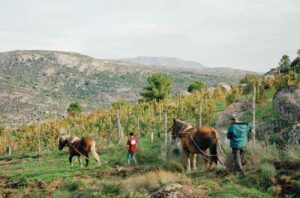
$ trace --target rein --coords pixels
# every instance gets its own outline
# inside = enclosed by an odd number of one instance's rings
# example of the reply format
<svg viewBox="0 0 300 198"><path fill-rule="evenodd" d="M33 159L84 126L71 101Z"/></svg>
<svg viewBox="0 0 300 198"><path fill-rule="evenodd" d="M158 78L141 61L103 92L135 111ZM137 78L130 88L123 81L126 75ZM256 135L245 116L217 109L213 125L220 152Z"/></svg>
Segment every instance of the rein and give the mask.
<svg viewBox="0 0 300 198"><path fill-rule="evenodd" d="M213 157L216 156L218 161L219 161L221 165L223 165L221 161L219 160L218 155L213 155L205 153L202 149L200 149L196 142L194 140L191 133L187 131L190 131L188 130L192 129L194 128L190 125L186 125L188 126L183 132L179 132L179 134L189 134L190 137L194 145L199 152L200 150L200 153L207 159L205 160L210 160L209 157ZM183 125L180 130L181 131L184 126L185 125Z"/></svg>
<svg viewBox="0 0 300 198"><path fill-rule="evenodd" d="M70 143L69 142L68 140L67 146L71 147L77 152L81 155L84 156L84 159L85 157L88 161L89 159L90 158L84 155L75 147Z"/></svg>

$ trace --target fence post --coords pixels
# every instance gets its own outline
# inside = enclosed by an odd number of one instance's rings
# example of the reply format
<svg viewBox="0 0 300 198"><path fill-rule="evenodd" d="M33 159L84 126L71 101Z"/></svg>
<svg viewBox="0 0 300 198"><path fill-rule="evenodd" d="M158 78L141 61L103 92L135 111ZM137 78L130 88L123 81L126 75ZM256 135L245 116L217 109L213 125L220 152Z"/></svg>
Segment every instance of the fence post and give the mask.
<svg viewBox="0 0 300 198"><path fill-rule="evenodd" d="M253 120L253 133L251 139L252 140L255 142L256 136L256 131L255 133L256 127L256 83L254 80L253 89L253 96L252 100Z"/></svg>
<svg viewBox="0 0 300 198"><path fill-rule="evenodd" d="M153 143L154 135L152 130L150 139L151 145Z"/></svg>
<svg viewBox="0 0 300 198"><path fill-rule="evenodd" d="M8 148L9 156L13 155L12 154L12 150L10 141L8 141ZM10 129L12 129L12 125L10 122ZM8 133L8 135L7 138L9 135ZM10 131L10 133L11 133L11 132Z"/></svg>
<svg viewBox="0 0 300 198"><path fill-rule="evenodd" d="M202 112L203 110L202 103L200 103L199 116L199 123L198 127L201 127L202 125Z"/></svg>
<svg viewBox="0 0 300 198"><path fill-rule="evenodd" d="M108 144L110 144L112 140L112 131L113 133L112 124L112 118L113 117L109 116L109 133L108 140Z"/></svg>
<svg viewBox="0 0 300 198"><path fill-rule="evenodd" d="M120 119L119 110L117 110L116 117L117 115L117 120L118 134L118 138L119 138L118 142L119 144L122 143L123 137L124 137L123 133L123 129L122 128Z"/></svg>
<svg viewBox="0 0 300 198"><path fill-rule="evenodd" d="M138 113L137 117L137 121L138 133L142 132L141 131L140 124L140 118Z"/></svg>
<svg viewBox="0 0 300 198"><path fill-rule="evenodd" d="M166 146L168 141L167 130L167 112L164 112L164 130L165 140L165 144Z"/></svg>

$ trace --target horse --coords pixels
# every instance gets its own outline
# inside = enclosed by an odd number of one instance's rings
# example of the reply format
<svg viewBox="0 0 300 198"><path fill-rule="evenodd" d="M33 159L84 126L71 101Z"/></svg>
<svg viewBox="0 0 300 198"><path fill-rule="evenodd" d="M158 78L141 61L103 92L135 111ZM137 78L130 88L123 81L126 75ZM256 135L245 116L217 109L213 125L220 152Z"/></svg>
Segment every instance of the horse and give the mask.
<svg viewBox="0 0 300 198"><path fill-rule="evenodd" d="M181 138L181 145L183 154L187 163L187 170L189 171L191 170L190 159L190 154L192 154L193 169L196 170L196 154L200 154L204 157L204 161L207 169L211 169L215 163L217 166L219 159L217 153L218 137L216 129L209 126L204 126L197 128L195 128L191 125L178 119L174 119L174 122L172 128L172 136L173 142L177 138ZM210 151L208 155L208 150Z"/></svg>
<svg viewBox="0 0 300 198"><path fill-rule="evenodd" d="M97 163L97 166L101 165L100 157L99 156L96 151L96 144L94 139L90 137L84 137L80 138L76 136L72 135L63 135L59 137L58 144L58 149L61 150L67 145L69 148L69 162L70 168L73 166L72 161L73 156L77 156L80 167L84 167L83 166L81 162L80 157L82 155L85 157L86 161L86 167L88 166L89 162L89 153L91 152L93 155Z"/></svg>

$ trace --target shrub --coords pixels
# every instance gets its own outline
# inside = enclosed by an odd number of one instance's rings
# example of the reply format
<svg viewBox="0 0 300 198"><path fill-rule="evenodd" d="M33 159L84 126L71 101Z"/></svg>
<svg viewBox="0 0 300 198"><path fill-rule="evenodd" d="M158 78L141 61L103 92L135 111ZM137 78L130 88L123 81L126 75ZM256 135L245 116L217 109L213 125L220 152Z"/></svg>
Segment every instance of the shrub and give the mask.
<svg viewBox="0 0 300 198"><path fill-rule="evenodd" d="M54 192L51 197L54 198L71 198L72 197L70 192L66 191L62 191L58 190Z"/></svg>
<svg viewBox="0 0 300 198"><path fill-rule="evenodd" d="M261 175L263 179L270 181L276 176L276 169L273 164L269 163L264 163L260 165L260 175Z"/></svg>
<svg viewBox="0 0 300 198"><path fill-rule="evenodd" d="M68 190L70 191L74 191L78 189L80 185L79 182L75 182L75 181L71 183L68 185Z"/></svg>
<svg viewBox="0 0 300 198"><path fill-rule="evenodd" d="M300 146L298 145L289 145L283 149L281 157L282 160L287 162L296 163L300 163Z"/></svg>
<svg viewBox="0 0 300 198"><path fill-rule="evenodd" d="M205 91L206 87L206 85L203 81L199 80L200 81L193 81L191 85L189 85L188 90L188 92L193 93L191 92L198 91Z"/></svg>
<svg viewBox="0 0 300 198"><path fill-rule="evenodd" d="M77 114L80 114L82 112L82 108L79 102L73 102L75 103L71 103L67 109L67 111L68 115L73 116Z"/></svg>

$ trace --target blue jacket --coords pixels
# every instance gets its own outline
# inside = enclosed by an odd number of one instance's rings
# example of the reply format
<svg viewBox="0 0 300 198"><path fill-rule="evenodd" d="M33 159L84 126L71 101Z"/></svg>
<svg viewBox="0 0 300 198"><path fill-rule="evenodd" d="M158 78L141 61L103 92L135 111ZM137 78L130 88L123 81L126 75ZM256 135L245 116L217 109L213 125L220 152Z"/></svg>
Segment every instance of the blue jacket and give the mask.
<svg viewBox="0 0 300 198"><path fill-rule="evenodd" d="M240 149L246 146L248 139L248 134L253 128L253 127L252 123L242 122L237 122L239 123L231 124L228 129L227 138L230 139L230 146L235 149Z"/></svg>

